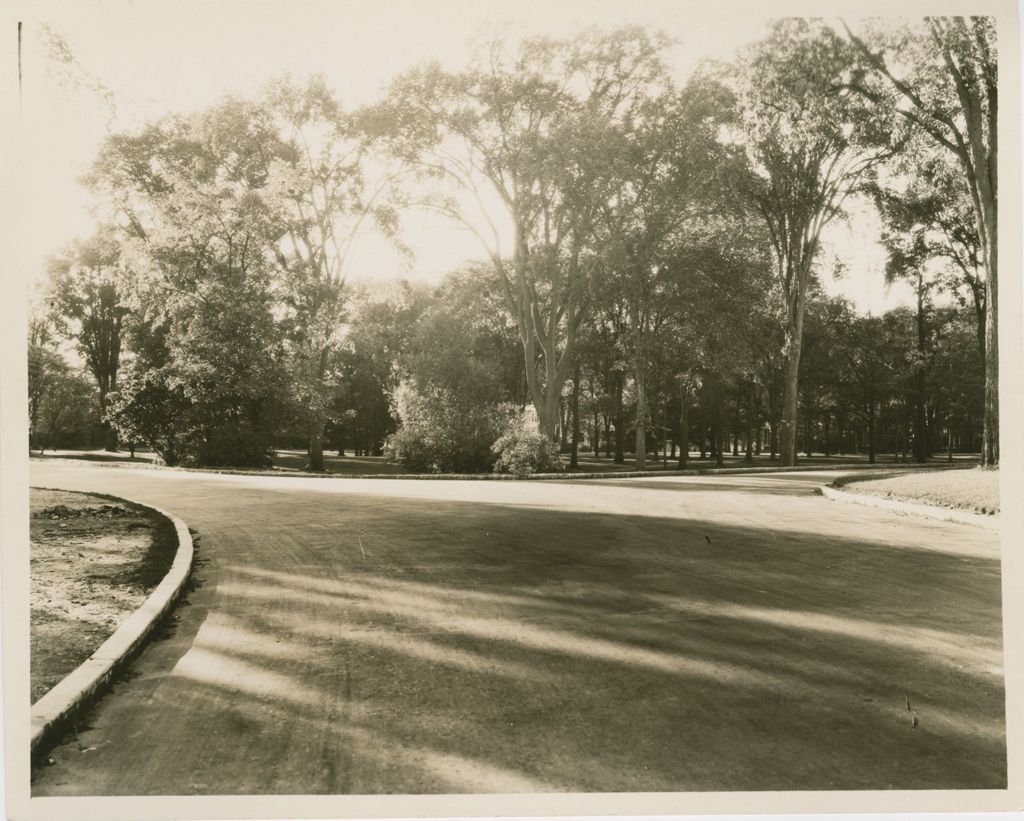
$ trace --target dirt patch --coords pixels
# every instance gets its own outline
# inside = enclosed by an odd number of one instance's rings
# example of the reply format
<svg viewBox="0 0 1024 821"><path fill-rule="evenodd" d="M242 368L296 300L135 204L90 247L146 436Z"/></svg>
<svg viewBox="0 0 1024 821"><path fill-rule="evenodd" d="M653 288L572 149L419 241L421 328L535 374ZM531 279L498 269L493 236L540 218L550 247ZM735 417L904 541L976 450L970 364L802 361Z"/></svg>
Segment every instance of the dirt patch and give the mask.
<svg viewBox="0 0 1024 821"><path fill-rule="evenodd" d="M31 699L33 703L90 656L146 598L170 569L178 544L173 523L153 511L116 498L90 494L32 488L30 496L31 508L30 534L31 642Z"/></svg>
<svg viewBox="0 0 1024 821"><path fill-rule="evenodd" d="M920 472L872 481L852 481L847 484L847 489L852 492L910 502L927 504L985 514L998 514L1000 506L998 470L976 469L935 472Z"/></svg>

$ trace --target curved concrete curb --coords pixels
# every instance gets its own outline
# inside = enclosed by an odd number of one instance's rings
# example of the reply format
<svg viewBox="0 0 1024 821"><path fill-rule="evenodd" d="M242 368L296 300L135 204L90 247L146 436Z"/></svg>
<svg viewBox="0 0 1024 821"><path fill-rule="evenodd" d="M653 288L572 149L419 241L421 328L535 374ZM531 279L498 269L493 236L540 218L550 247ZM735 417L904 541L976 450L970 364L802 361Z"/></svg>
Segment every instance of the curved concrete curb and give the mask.
<svg viewBox="0 0 1024 821"><path fill-rule="evenodd" d="M981 527L992 530L999 530L999 517L972 513L923 504L906 502L879 497L853 493L828 485L819 487L822 495L831 500L864 505L906 514L916 515L938 520Z"/></svg>
<svg viewBox="0 0 1024 821"><path fill-rule="evenodd" d="M124 499L135 505L153 510L171 521L176 531L178 547L170 570L138 609L122 622L111 636L86 660L36 702L31 709L31 756L33 763L57 741L69 722L95 699L101 690L129 661L180 596L191 572L194 558L193 542L187 526L181 519L155 507Z"/></svg>

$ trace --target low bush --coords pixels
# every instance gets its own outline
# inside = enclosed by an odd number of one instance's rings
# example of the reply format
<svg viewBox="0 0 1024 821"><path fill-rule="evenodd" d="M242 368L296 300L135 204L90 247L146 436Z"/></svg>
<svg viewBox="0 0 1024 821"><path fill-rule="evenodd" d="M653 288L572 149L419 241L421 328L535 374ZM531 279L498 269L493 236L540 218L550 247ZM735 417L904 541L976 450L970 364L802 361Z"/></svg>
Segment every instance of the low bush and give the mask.
<svg viewBox="0 0 1024 821"><path fill-rule="evenodd" d="M511 421L502 435L494 443L491 449L496 458L494 468L496 472L509 473L519 478L524 478L533 474L558 471L563 469L558 445L539 432L534 424L527 420L525 416L520 415Z"/></svg>
<svg viewBox="0 0 1024 821"><path fill-rule="evenodd" d="M418 389L414 384L407 382L400 385L395 395L396 410L401 422L399 429L387 440L386 453L390 461L399 462L415 472L434 473L461 473L490 472L495 459L490 446L506 425L511 413L509 406L502 404L476 405L452 391L439 388Z"/></svg>

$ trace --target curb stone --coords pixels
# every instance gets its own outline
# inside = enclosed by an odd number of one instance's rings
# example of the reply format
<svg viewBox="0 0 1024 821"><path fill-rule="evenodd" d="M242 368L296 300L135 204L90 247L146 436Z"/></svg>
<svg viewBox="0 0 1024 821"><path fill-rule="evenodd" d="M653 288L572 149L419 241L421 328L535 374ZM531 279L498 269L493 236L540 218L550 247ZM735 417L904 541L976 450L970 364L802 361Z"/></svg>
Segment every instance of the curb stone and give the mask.
<svg viewBox="0 0 1024 821"><path fill-rule="evenodd" d="M980 527L998 532L999 526L999 516L972 513L925 504L906 502L840 490L833 485L822 485L819 489L823 496L834 501L850 503L894 511L900 513L920 516L932 519Z"/></svg>
<svg viewBox="0 0 1024 821"><path fill-rule="evenodd" d="M51 748L71 721L93 702L114 676L124 668L179 598L192 570L194 555L193 540L186 524L181 519L158 508L126 499L133 504L150 509L170 520L176 531L178 546L171 568L138 609L133 612L93 654L32 705L30 714L31 728L31 759L34 764Z"/></svg>

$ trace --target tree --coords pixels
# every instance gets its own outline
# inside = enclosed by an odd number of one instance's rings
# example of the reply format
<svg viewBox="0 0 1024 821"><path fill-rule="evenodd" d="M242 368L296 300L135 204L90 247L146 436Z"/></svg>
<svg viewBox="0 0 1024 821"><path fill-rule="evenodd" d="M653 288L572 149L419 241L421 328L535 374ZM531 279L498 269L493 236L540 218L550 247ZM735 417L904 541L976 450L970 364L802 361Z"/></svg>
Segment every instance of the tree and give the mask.
<svg viewBox="0 0 1024 821"><path fill-rule="evenodd" d="M183 449L193 431L189 419L191 405L186 396L182 385L176 384L169 367L137 369L130 367L119 391L111 394L108 411L108 419L122 438L131 443L145 444L169 466L175 466L181 461Z"/></svg>
<svg viewBox="0 0 1024 821"><path fill-rule="evenodd" d="M893 179L872 185L871 192L882 218L890 228L883 240L890 250L890 259L903 258L912 253L921 264L930 263L929 272L937 287L956 293L962 304L967 304L962 292L967 293L975 313L978 346L983 368L985 359L986 287L979 240L967 190L959 170L952 167L946 156L930 145L920 145L924 140L912 140L908 150L893 163Z"/></svg>
<svg viewBox="0 0 1024 821"><path fill-rule="evenodd" d="M773 294L764 233L760 225L744 213L719 212L692 224L680 245L671 266L676 272L668 302L676 308L676 327L684 327L685 348L681 350L676 341L677 376L693 388L700 404L703 427L712 431L716 460L722 462L724 434L724 404L727 394L736 394L747 405L748 417L751 410L750 394L757 385L756 349L767 337L772 324L766 320L767 297Z"/></svg>
<svg viewBox="0 0 1024 821"><path fill-rule="evenodd" d="M107 226L89 240L75 243L49 262L50 283L49 298L55 326L63 334L74 341L97 385L101 418L105 418L108 394L117 390L117 380L122 350L122 327L128 310L122 299L123 290L130 273L122 257L121 249L112 229ZM108 434L105 446L108 451L116 450L117 443L115 430L104 420Z"/></svg>
<svg viewBox="0 0 1024 821"><path fill-rule="evenodd" d="M398 422L393 412L394 394L403 376L403 362L410 349L420 316L433 299L433 293L424 286L414 286L404 280L398 283L381 283L372 287L351 287L350 313L343 343L334 356L337 379L331 407L336 419L333 430L334 442L340 453L347 443L355 449L356 454L381 454L387 436L393 432Z"/></svg>
<svg viewBox="0 0 1024 821"><path fill-rule="evenodd" d="M197 301L172 303L160 341L166 350L135 361L120 392L112 395L110 419L122 436L133 442L146 442L170 464L234 466L265 466L288 405L289 382L280 334L274 324L268 294L236 269L214 268L203 277L202 298Z"/></svg>
<svg viewBox="0 0 1024 821"><path fill-rule="evenodd" d="M998 77L994 17L929 17L920 24L873 30L859 37L844 22L845 31L861 56L862 68L851 79L849 87L880 108L890 110L935 141L955 158L961 169L970 194L986 278L985 371L985 411L982 462L985 467L999 464L998 434Z"/></svg>
<svg viewBox="0 0 1024 821"><path fill-rule="evenodd" d="M837 338L840 352L845 362L844 372L854 400L850 404L851 410L861 417L867 430L867 449L869 463L875 463L878 449L878 417L880 407L888 400L894 371L889 349L888 327L880 317L853 317L851 322L838 325Z"/></svg>
<svg viewBox="0 0 1024 821"><path fill-rule="evenodd" d="M41 314L31 315L29 322L28 345L27 389L29 426L29 448L37 444L41 447L42 421L42 407L44 399L56 381L66 369L65 361L54 348L49 317Z"/></svg>
<svg viewBox="0 0 1024 821"><path fill-rule="evenodd" d="M330 414L331 381L328 377L331 354L342 344L347 271L350 252L364 226L371 223L385 236L395 238L399 222L392 202L395 174L391 168L369 176L373 151L372 118L344 111L321 77L314 77L302 86L283 80L270 84L259 104L275 128L274 158L269 165L265 199L281 232L281 242L274 250L283 277L282 290L288 313L286 318L296 393L303 398L309 441L309 471L323 471L323 436Z"/></svg>
<svg viewBox="0 0 1024 821"><path fill-rule="evenodd" d="M51 363L50 376L45 389L39 399L37 415L41 436L39 444L41 454L47 445L52 449L56 448L59 435L70 434L82 428L90 421L96 418L94 413L95 389L83 375L73 370L60 359Z"/></svg>
<svg viewBox="0 0 1024 821"><path fill-rule="evenodd" d="M820 21L788 19L775 22L768 37L756 45L743 62L741 96L745 127L743 136L753 171L740 177L739 187L754 211L764 220L774 254L785 315L784 336L784 392L780 424L781 464L795 464L799 373L805 305L823 228L842 214L847 198L862 188L871 171L892 151L877 121L871 117L855 94L837 95L834 89L853 71L853 50Z"/></svg>
<svg viewBox="0 0 1024 821"><path fill-rule="evenodd" d="M494 43L482 64L465 72L445 73L436 64L407 74L395 83L381 117L393 123L390 150L416 164L422 178L439 182L442 188L420 203L457 221L479 238L496 273L505 302L517 325L528 387L544 435L556 439L562 393L575 357L579 327L587 312L585 252L590 244L597 208L609 195L608 169L603 165L601 145L614 125L627 123L651 86L666 75L659 56L665 42L639 28L627 28L605 36L590 31L570 42L528 38L512 52L501 43ZM513 236L510 256L501 245L508 232Z"/></svg>
<svg viewBox="0 0 1024 821"><path fill-rule="evenodd" d="M974 366L977 356L972 340L970 312L956 306L936 310L933 343L930 360L929 380L936 388L933 403L937 429L940 423L945 427L945 442L932 440L939 448L944 444L950 461L954 450L965 450L971 427L984 418L984 374Z"/></svg>
<svg viewBox="0 0 1024 821"><path fill-rule="evenodd" d="M731 117L732 99L725 87L705 76L697 76L679 93L666 81L664 90L641 101L606 142L611 176L610 196L599 205L598 233L604 254L604 265L621 279L621 292L625 301L636 401L635 434L635 458L638 469L645 467L648 400L646 386L649 335L659 320L655 315L664 301L665 260L673 253L673 245L687 220L695 219L713 207L712 190L724 152L718 138L721 125Z"/></svg>
<svg viewBox="0 0 1024 821"><path fill-rule="evenodd" d="M885 273L887 285L899 279L909 280L915 292L916 306L915 322L916 342L913 364L914 378L913 402L914 408L914 429L913 450L915 461L924 463L930 454L928 422L926 410L928 365L931 331L928 315L933 309L933 294L941 287L941 283L928 269L928 264L937 254L929 241L928 232L936 220L936 213L942 207L912 194L902 197L885 190L876 192L876 202L885 222L882 239L888 255Z"/></svg>
<svg viewBox="0 0 1024 821"><path fill-rule="evenodd" d="M171 403L163 418L180 419L174 458L194 464L265 465L286 385L280 330L276 324L273 295L274 251L281 234L265 195L269 177L267 158L276 142L273 126L260 108L241 100L230 99L193 117L174 117L150 126L135 136L113 135L105 144L91 174L91 186L103 197L127 235L122 247L131 257L135 273L129 298L134 312L158 330L147 338L149 349L143 365L161 370L150 380L136 368L147 402L163 399ZM134 431L124 415L137 405L120 403L117 426ZM190 412L177 415L179 393L184 397Z"/></svg>

